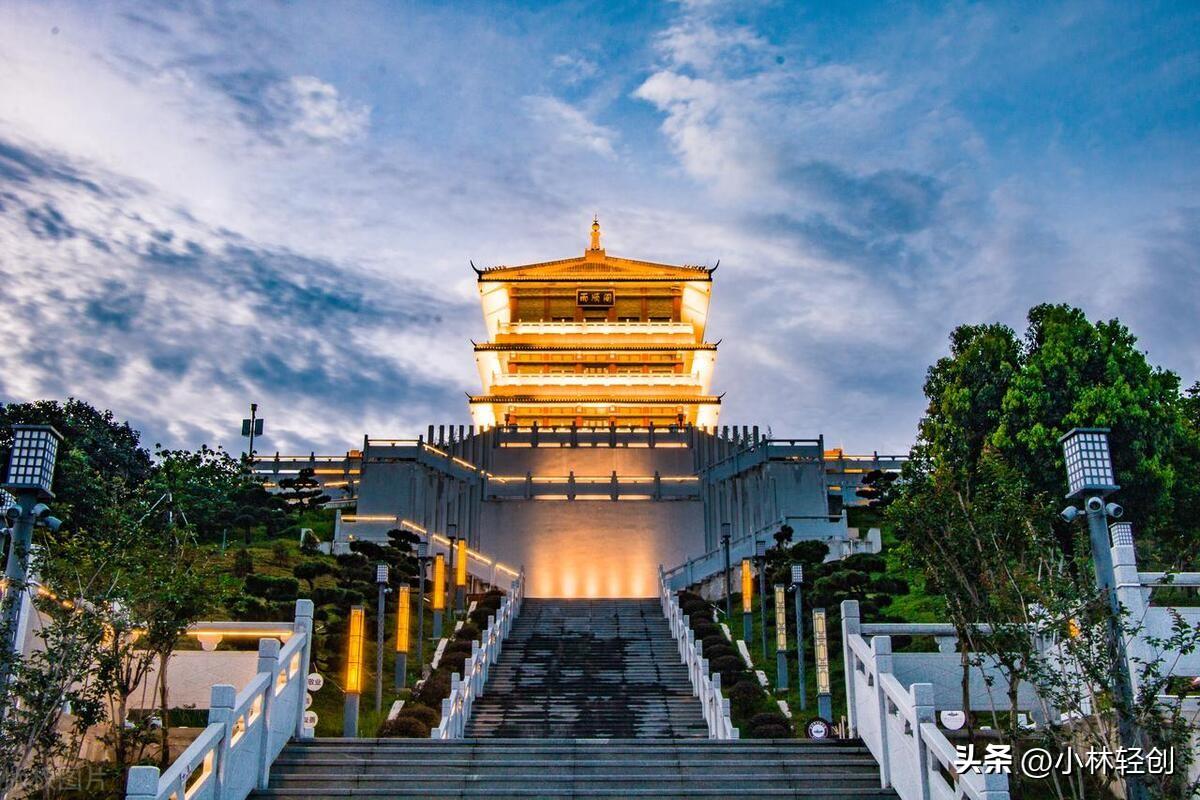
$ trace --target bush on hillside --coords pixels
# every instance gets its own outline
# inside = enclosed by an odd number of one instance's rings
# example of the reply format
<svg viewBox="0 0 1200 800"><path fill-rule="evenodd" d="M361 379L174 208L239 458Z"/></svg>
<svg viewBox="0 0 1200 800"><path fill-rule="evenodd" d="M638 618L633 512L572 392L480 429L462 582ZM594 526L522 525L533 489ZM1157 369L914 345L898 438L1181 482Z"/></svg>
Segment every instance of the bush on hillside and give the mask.
<svg viewBox="0 0 1200 800"><path fill-rule="evenodd" d="M413 738L429 739L431 726L416 717L401 715L392 720L385 720L380 726L376 735L380 737Z"/></svg>
<svg viewBox="0 0 1200 800"><path fill-rule="evenodd" d="M424 705L415 703L409 703L404 706L398 716L407 716L415 718L421 721L431 729L437 726L440 722L441 715L440 711Z"/></svg>
<svg viewBox="0 0 1200 800"><path fill-rule="evenodd" d="M446 698L449 694L451 685L451 674L442 665L436 670L431 673L413 697L416 701L426 706L440 708L442 699Z"/></svg>
<svg viewBox="0 0 1200 800"><path fill-rule="evenodd" d="M273 601L294 601L299 595L299 581L293 577L289 577L252 574L245 577L245 591L252 595Z"/></svg>

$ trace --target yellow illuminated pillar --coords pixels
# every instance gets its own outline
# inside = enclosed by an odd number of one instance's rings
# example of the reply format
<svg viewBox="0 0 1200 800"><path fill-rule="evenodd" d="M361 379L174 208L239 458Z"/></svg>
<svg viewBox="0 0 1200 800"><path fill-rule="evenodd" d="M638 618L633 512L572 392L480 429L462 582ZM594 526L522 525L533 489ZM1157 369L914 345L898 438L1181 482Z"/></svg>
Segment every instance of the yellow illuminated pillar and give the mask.
<svg viewBox="0 0 1200 800"><path fill-rule="evenodd" d="M787 647L788 649L786 622L786 586L781 583L774 585L774 606L776 633L777 670L776 688L781 691L786 692L788 684Z"/></svg>
<svg viewBox="0 0 1200 800"><path fill-rule="evenodd" d="M357 737L359 702L362 684L365 614L362 606L353 606L350 611L347 633L347 644L345 690L345 706L343 734L347 739Z"/></svg>
<svg viewBox="0 0 1200 800"><path fill-rule="evenodd" d="M457 611L461 611L464 605L467 581L468 553L467 542L465 538L459 538L456 543L457 552L455 566L455 607Z"/></svg>
<svg viewBox="0 0 1200 800"><path fill-rule="evenodd" d="M743 616L742 641L748 642L752 629L753 577L752 573L751 560L747 558L742 560L741 565L742 604Z"/></svg>
<svg viewBox="0 0 1200 800"><path fill-rule="evenodd" d="M442 620L445 607L446 575L445 557L441 554L436 554L434 560L434 582L432 599L433 615L433 639L440 639L442 635Z"/></svg>
<svg viewBox="0 0 1200 800"><path fill-rule="evenodd" d="M827 633L826 624L826 613L824 608L813 609L813 625L814 651L816 666L817 697L818 703L818 715L827 722L831 721L832 714Z"/></svg>
<svg viewBox="0 0 1200 800"><path fill-rule="evenodd" d="M407 655L410 648L411 618L411 589L407 586L400 586L397 609L396 648L396 657L394 685L396 689L403 688L406 682L406 667Z"/></svg>

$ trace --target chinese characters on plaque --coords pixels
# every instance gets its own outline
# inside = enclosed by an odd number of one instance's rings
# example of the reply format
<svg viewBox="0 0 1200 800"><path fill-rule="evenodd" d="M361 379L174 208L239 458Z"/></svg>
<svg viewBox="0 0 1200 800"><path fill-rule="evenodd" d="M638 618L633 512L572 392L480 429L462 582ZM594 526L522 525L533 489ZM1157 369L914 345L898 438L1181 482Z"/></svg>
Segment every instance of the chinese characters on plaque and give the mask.
<svg viewBox="0 0 1200 800"><path fill-rule="evenodd" d="M587 290L581 289L577 291L577 305L583 307L613 307L615 294L612 290Z"/></svg>

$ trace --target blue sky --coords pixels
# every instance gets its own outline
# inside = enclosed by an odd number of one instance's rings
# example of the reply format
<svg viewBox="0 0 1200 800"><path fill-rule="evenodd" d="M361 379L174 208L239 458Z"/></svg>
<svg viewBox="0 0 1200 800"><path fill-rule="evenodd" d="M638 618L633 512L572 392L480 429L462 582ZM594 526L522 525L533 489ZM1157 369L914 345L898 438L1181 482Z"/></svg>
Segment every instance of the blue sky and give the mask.
<svg viewBox="0 0 1200 800"><path fill-rule="evenodd" d="M0 276L0 399L79 396L130 419L153 443L238 445L237 422L254 399L268 419L266 449L343 451L362 437L414 434L430 422L467 421L464 393L477 388L468 339L484 337L468 258L480 266L561 258L582 250L592 213L599 213L611 253L681 263L720 263L708 336L723 340L714 384L727 393L722 422L768 425L778 435L816 435L857 450L907 448L922 410L921 380L957 323L999 320L1020 328L1026 309L1042 301L1078 303L1097 319L1118 316L1133 328L1152 359L1192 382L1200 376L1195 310L1200 299L1200 6L1177 3L956 4L728 3L415 4L411 3L24 3L0 7Z"/></svg>

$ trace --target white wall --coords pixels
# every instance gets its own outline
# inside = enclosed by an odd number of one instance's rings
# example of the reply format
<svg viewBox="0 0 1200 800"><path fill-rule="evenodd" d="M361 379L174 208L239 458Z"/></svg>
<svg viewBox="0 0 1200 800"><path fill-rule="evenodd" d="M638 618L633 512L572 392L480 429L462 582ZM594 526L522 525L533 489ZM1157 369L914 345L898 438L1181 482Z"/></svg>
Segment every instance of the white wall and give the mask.
<svg viewBox="0 0 1200 800"><path fill-rule="evenodd" d="M484 503L482 550L505 563L526 567L528 597L657 597L657 572L659 565L676 565L703 551L703 515L700 501L583 501L533 500Z"/></svg>

